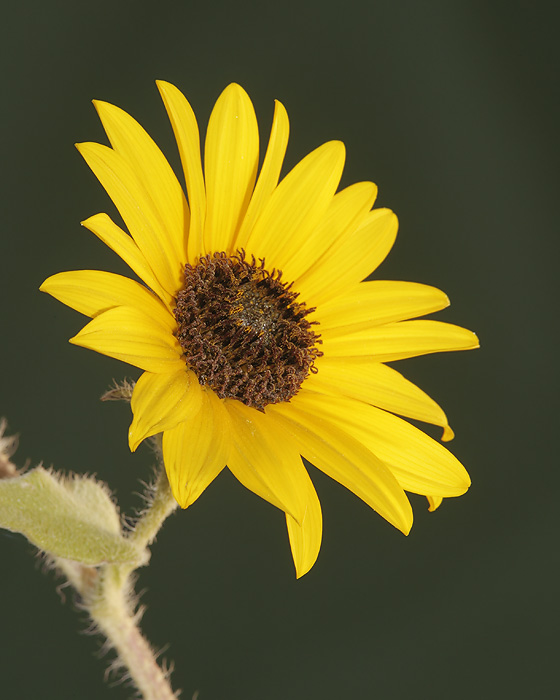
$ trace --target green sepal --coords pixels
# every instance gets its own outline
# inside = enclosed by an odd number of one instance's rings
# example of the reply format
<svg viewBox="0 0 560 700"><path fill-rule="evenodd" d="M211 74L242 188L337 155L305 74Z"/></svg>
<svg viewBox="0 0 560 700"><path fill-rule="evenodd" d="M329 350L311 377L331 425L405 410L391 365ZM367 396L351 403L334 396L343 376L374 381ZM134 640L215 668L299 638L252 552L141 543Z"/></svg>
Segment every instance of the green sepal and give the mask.
<svg viewBox="0 0 560 700"><path fill-rule="evenodd" d="M0 527L23 534L38 548L53 556L77 561L90 566L106 563L140 563L146 555L132 542L122 535L119 513L105 485L91 477L73 475L68 477L38 467L19 476L0 480Z"/></svg>

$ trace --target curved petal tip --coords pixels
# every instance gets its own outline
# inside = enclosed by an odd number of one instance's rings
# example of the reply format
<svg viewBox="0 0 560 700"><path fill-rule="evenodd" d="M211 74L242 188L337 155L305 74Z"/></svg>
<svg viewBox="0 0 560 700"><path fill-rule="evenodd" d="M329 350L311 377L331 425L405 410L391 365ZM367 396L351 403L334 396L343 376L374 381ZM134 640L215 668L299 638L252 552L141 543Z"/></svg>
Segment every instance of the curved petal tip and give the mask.
<svg viewBox="0 0 560 700"><path fill-rule="evenodd" d="M442 442L447 442L453 440L455 436L454 432L449 425L447 425L443 427L443 434L441 438Z"/></svg>

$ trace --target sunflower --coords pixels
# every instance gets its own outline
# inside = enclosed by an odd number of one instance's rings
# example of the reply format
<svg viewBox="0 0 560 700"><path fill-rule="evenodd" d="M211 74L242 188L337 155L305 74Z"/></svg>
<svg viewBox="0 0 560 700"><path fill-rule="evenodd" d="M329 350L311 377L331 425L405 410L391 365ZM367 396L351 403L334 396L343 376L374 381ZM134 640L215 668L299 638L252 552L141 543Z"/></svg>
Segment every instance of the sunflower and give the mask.
<svg viewBox="0 0 560 700"><path fill-rule="evenodd" d="M203 169L198 125L193 110L181 92L168 82L157 82L177 142L186 184L186 194L163 154L142 127L126 111L105 102L94 102L112 147L87 142L76 146L118 209L129 234L101 212L82 223L127 263L140 281L98 270L62 272L46 279L40 289L92 319L70 342L116 358L144 370L134 387L129 442L132 451L147 437L162 433L163 459L173 495L182 508L191 506L226 465L243 485L284 512L297 576L305 574L316 561L322 537L322 509L302 457L354 493L405 535L412 526L412 510L405 491L426 495L433 511L445 497L462 495L471 484L466 470L447 449L396 414L443 427L443 440L454 437L442 408L426 394L385 363L434 352L477 348L477 336L461 327L433 320L412 320L448 306L448 296L433 287L409 282L364 280L383 261L394 243L398 227L396 215L386 208L372 209L378 188L367 181L337 191L346 155L343 143L331 140L310 153L279 181L290 130L286 109L276 101L270 137L259 173L259 131L253 106L246 92L237 84L227 86L212 110L206 134Z"/></svg>

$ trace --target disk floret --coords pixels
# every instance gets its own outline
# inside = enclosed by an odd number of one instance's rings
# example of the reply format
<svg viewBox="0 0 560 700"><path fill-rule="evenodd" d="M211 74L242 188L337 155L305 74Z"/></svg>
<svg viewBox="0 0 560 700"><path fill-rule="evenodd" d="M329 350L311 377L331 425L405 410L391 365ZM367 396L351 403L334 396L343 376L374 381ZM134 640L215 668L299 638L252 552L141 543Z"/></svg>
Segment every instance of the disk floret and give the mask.
<svg viewBox="0 0 560 700"><path fill-rule="evenodd" d="M175 316L178 324L177 335L188 366L195 372L200 383L213 389L220 398L235 398L247 405L262 410L267 404L287 401L296 394L308 373L317 371L313 362L322 354L317 346L321 343L319 335L312 330L312 323L306 318L313 309L296 300L298 294L290 289L292 285L281 281L282 272L278 270L267 271L264 259L256 260L254 256L248 261L242 249L234 255L219 252L201 257L196 265L186 264L184 272L184 286L176 298Z"/></svg>

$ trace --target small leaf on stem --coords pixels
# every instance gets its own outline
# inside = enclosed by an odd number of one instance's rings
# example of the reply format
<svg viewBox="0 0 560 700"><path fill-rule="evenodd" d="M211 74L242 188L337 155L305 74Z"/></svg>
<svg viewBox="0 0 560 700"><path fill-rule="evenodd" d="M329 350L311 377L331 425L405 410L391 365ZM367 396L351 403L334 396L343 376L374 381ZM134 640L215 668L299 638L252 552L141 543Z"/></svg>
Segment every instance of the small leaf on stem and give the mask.
<svg viewBox="0 0 560 700"><path fill-rule="evenodd" d="M122 535L121 524L117 507L113 502L106 486L92 477L78 476L65 477L40 466L21 475L12 478L0 480L0 527L25 535L35 546L53 556L77 561L90 566L106 563L139 563L144 560L144 551Z"/></svg>

